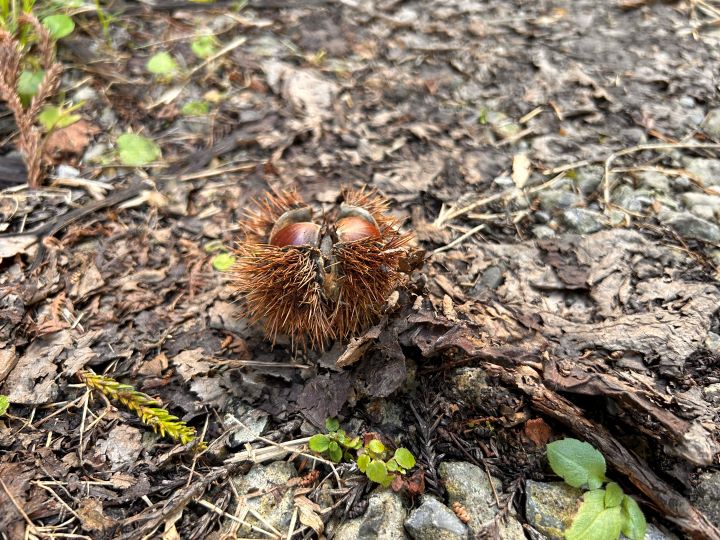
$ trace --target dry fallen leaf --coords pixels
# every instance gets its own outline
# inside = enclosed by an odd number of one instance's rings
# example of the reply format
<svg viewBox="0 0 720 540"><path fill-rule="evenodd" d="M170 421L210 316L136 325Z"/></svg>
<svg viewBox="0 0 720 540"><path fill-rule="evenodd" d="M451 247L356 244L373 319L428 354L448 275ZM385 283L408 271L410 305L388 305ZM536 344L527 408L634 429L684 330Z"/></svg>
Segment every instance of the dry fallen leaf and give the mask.
<svg viewBox="0 0 720 540"><path fill-rule="evenodd" d="M89 143L92 136L99 132L98 127L85 120L81 120L75 123L51 133L47 140L47 149L50 155L58 154L70 154L77 155L83 152Z"/></svg>
<svg viewBox="0 0 720 540"><path fill-rule="evenodd" d="M513 164L512 179L518 189L522 189L525 185L530 176L530 172L531 164L529 159L526 154L516 154L513 159Z"/></svg>
<svg viewBox="0 0 720 540"><path fill-rule="evenodd" d="M531 419L526 422L524 430L526 436L537 446L544 446L549 441L552 434L552 431L549 425L541 418L534 418L536 419Z"/></svg>

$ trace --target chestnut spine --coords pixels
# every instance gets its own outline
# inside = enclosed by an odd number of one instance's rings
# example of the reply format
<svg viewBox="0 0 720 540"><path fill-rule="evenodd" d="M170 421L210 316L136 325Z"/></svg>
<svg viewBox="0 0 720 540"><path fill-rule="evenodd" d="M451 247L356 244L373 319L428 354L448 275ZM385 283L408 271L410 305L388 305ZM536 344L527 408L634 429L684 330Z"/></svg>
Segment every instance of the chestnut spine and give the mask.
<svg viewBox="0 0 720 540"><path fill-rule="evenodd" d="M403 279L398 264L406 251L411 235L399 232L397 222L387 214L389 202L375 191L362 189L341 191L342 205L317 218L295 191L274 191L255 203L241 226L242 236L236 248L237 261L232 270L233 283L243 300L244 313L254 324L263 320L266 336L274 343L279 335L289 335L293 346L323 348L332 339L345 339L358 333L376 321L387 298Z"/></svg>

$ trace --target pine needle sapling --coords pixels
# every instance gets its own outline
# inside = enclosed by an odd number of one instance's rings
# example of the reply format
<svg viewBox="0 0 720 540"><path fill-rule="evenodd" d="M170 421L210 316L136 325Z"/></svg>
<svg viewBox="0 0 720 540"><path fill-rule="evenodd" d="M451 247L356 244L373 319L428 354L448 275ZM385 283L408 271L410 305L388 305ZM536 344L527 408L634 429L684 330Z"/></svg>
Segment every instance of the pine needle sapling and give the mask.
<svg viewBox="0 0 720 540"><path fill-rule="evenodd" d="M168 436L184 445L194 441L197 437L196 429L168 412L159 401L143 393L136 390L130 385L120 383L112 378L88 372L83 372L79 375L82 381L88 388L99 391L112 400L117 400L138 416L143 423L153 428L155 432L163 436ZM197 449L202 450L207 446L202 441L197 444Z"/></svg>

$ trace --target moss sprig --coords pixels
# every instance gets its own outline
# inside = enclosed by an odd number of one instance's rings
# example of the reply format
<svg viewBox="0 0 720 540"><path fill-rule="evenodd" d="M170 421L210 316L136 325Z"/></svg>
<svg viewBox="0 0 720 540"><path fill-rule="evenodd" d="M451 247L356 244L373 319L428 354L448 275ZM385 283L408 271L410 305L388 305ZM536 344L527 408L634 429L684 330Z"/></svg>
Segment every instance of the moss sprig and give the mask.
<svg viewBox="0 0 720 540"><path fill-rule="evenodd" d="M99 391L112 400L117 400L137 415L144 424L152 427L154 431L162 436L168 436L184 445L194 441L197 437L196 429L168 412L159 401L145 394L134 389L131 385L120 383L113 378L95 374L91 372L81 372L79 376L81 380L88 388ZM197 449L204 449L207 445L202 441L197 445Z"/></svg>

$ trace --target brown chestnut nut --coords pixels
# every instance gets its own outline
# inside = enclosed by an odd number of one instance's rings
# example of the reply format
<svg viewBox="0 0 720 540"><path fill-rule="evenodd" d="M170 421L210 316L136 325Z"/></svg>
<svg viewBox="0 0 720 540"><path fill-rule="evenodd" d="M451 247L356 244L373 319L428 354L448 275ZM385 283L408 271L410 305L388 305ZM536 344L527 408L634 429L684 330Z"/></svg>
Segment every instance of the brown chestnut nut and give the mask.
<svg viewBox="0 0 720 540"><path fill-rule="evenodd" d="M359 216L349 216L338 220L335 225L337 235L340 242L352 242L368 238L377 239L381 237L378 227L364 218Z"/></svg>
<svg viewBox="0 0 720 540"><path fill-rule="evenodd" d="M300 246L307 245L316 247L319 245L320 233L320 226L316 224L307 222L301 222L299 223L293 223L286 225L281 229L272 233L269 239L269 244L277 247L294 246Z"/></svg>

